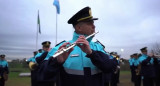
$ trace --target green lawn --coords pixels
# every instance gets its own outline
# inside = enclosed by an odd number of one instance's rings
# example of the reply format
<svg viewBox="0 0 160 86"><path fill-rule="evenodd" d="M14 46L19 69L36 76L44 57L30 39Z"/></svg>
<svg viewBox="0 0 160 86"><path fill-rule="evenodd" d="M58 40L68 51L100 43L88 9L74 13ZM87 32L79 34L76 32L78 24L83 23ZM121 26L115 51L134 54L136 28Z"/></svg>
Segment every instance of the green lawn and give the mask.
<svg viewBox="0 0 160 86"><path fill-rule="evenodd" d="M19 77L19 74L22 72L29 72L31 71L27 68L10 68L10 71L8 81L6 81L6 86L30 86L30 77Z"/></svg>
<svg viewBox="0 0 160 86"><path fill-rule="evenodd" d="M6 86L30 86L30 77L19 77L19 75L18 77L19 73L12 72L9 74L9 78L7 82L6 81Z"/></svg>
<svg viewBox="0 0 160 86"><path fill-rule="evenodd" d="M9 80L6 82L6 86L30 86L31 82L30 84L30 77L19 77L19 73L21 72L10 72L9 76ZM120 74L120 84L119 82L118 86L134 86L133 83L131 83L130 79L131 81L130 76L130 71L121 71ZM23 72L30 71L28 69L24 69L22 70L20 69L18 70Z"/></svg>
<svg viewBox="0 0 160 86"><path fill-rule="evenodd" d="M120 80L119 78L120 82L118 85L119 86L134 86L134 85L131 81L131 75L130 71L121 71L120 74Z"/></svg>
<svg viewBox="0 0 160 86"><path fill-rule="evenodd" d="M26 61L21 62L17 61L16 61L9 63L10 67L9 65L10 68L9 69L10 71L8 81L6 81L6 85L4 86L31 86L31 82L29 81L31 81L30 77L19 77L19 74L23 72L23 73L26 72L30 72L29 68L28 67L28 63L27 65ZM131 76L130 71L121 71L120 74L120 84L119 82L118 86L134 86L132 82L131 84ZM121 70L129 70L129 66L128 62L129 61L125 62L125 65L121 65Z"/></svg>

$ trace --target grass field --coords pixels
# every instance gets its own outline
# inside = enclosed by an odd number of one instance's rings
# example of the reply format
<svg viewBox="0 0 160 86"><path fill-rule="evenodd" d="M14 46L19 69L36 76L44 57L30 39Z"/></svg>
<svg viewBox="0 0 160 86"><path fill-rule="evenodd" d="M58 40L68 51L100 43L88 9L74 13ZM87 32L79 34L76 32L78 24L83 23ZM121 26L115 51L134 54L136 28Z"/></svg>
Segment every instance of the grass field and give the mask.
<svg viewBox="0 0 160 86"><path fill-rule="evenodd" d="M131 81L131 76L130 71L121 71L120 74L120 80L119 78L120 82L118 85L119 86L134 86L134 85Z"/></svg>
<svg viewBox="0 0 160 86"><path fill-rule="evenodd" d="M30 84L30 77L20 77L18 76L20 72L10 72L8 81L6 82L6 86L30 86L31 82ZM134 86L133 83L131 83L130 79L131 81L130 76L130 71L121 71L120 74L120 84L119 82L118 86ZM27 69L19 69L19 71L23 72L26 71L24 72L29 72L29 70ZM10 69L13 70L15 69Z"/></svg>
<svg viewBox="0 0 160 86"><path fill-rule="evenodd" d="M30 77L19 77L19 74L22 72L29 72L31 71L27 68L10 68L10 71L8 81L6 81L6 86L31 86L30 83Z"/></svg>
<svg viewBox="0 0 160 86"><path fill-rule="evenodd" d="M9 78L7 82L6 81L6 86L30 86L30 77L19 77L19 73L17 72L12 72L9 74Z"/></svg>

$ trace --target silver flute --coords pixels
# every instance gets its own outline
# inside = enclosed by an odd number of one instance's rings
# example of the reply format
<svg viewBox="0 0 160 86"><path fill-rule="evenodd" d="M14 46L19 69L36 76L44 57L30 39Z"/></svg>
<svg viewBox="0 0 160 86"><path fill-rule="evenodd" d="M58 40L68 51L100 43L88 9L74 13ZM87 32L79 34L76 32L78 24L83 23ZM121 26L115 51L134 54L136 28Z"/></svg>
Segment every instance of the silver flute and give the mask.
<svg viewBox="0 0 160 86"><path fill-rule="evenodd" d="M75 42L73 43L67 47L62 49L58 50L58 52L56 52L53 56L54 59L56 57L67 51L75 46L76 46L76 42ZM94 32L94 33L90 35L85 38L86 40L91 37L92 37L96 34L100 32L98 31L99 32Z"/></svg>
<svg viewBox="0 0 160 86"><path fill-rule="evenodd" d="M160 58L160 55L153 55L157 58Z"/></svg>

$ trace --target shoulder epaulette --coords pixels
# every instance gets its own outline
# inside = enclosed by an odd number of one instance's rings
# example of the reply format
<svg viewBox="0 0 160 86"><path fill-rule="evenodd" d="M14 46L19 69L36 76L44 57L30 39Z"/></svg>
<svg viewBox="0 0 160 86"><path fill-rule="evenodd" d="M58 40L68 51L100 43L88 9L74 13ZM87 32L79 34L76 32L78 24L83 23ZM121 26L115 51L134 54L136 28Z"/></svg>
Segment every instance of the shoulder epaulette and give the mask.
<svg viewBox="0 0 160 86"><path fill-rule="evenodd" d="M61 44L62 43L67 41L64 40L59 43L55 45L55 47Z"/></svg>
<svg viewBox="0 0 160 86"><path fill-rule="evenodd" d="M101 42L96 39L98 41L95 41L103 46L104 49L105 47Z"/></svg>

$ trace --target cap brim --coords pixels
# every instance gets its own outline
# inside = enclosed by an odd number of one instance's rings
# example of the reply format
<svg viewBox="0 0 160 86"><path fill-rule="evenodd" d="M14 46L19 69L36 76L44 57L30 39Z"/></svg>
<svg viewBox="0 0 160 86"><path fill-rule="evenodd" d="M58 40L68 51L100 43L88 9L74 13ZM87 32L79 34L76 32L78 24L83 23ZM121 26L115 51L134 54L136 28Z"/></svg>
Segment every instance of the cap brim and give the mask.
<svg viewBox="0 0 160 86"><path fill-rule="evenodd" d="M87 21L85 22L90 21L98 20L98 18L89 18L91 19L86 19L79 22L84 22Z"/></svg>
<svg viewBox="0 0 160 86"><path fill-rule="evenodd" d="M98 18L92 18L92 20L98 20Z"/></svg>
<svg viewBox="0 0 160 86"><path fill-rule="evenodd" d="M84 20L85 21L96 20L98 20L98 18L93 18Z"/></svg>

